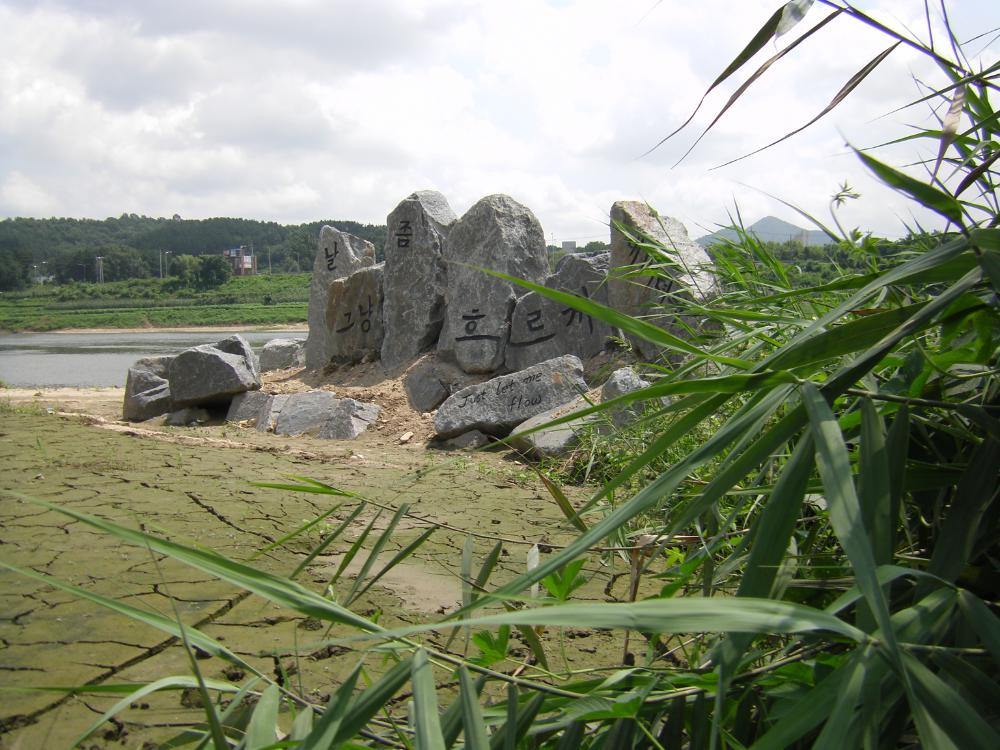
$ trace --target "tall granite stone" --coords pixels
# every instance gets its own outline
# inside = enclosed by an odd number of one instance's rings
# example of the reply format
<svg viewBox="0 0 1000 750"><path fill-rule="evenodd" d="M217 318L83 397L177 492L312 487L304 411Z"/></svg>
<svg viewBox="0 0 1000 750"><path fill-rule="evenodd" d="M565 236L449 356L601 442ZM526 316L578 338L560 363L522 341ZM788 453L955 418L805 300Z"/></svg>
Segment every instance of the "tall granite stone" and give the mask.
<svg viewBox="0 0 1000 750"><path fill-rule="evenodd" d="M235 395L246 391L259 389L261 384L253 352L243 337L236 335L215 344L200 345L186 350L175 356L168 364L167 377L174 407L202 405L228 404Z"/></svg>
<svg viewBox="0 0 1000 750"><path fill-rule="evenodd" d="M548 269L543 228L530 210L508 196L499 194L485 197L472 206L452 228L445 247L448 277L446 323L439 340L439 350L453 353L456 361L466 373L491 373L503 364L510 328L510 318L516 297L513 284L483 273L479 268L487 268L538 283L544 282Z"/></svg>
<svg viewBox="0 0 1000 750"><path fill-rule="evenodd" d="M717 294L717 283L709 256L702 247L690 240L684 226L675 219L659 215L645 203L634 201L618 201L611 208L611 259L612 273L608 284L609 306L629 315L639 317L680 336L688 335L671 310L677 308L676 299L681 298L704 301ZM642 356L652 361L662 353L654 344L629 336L632 342ZM651 254L643 247L646 242L663 248L664 259ZM701 321L684 316L683 321L696 330L700 327ZM663 274L653 275L644 272L652 266L658 266Z"/></svg>
<svg viewBox="0 0 1000 750"><path fill-rule="evenodd" d="M584 360L602 352L609 336L617 335L616 329L569 306L552 300L535 292L530 292L518 299L512 316L510 336L506 351L506 368L515 371L564 354L573 354ZM545 286L570 293L608 305L607 278L609 255L604 253L592 256L569 254L560 259L555 271L545 282Z"/></svg>
<svg viewBox="0 0 1000 750"><path fill-rule="evenodd" d="M496 436L505 436L517 425L542 412L566 403L586 391L582 362L574 355L565 355L512 374L500 376L483 383L466 387L453 394L438 409L434 418L435 433L441 438L449 438L474 429Z"/></svg>
<svg viewBox="0 0 1000 750"><path fill-rule="evenodd" d="M326 320L325 363L342 364L352 364L379 358L384 336L382 279L384 263L354 272L344 279L337 279L330 284Z"/></svg>
<svg viewBox="0 0 1000 750"><path fill-rule="evenodd" d="M415 358L422 352L433 348L437 342L444 319L447 278L443 256L447 236L457 218L444 196L435 190L416 191L402 201L388 216L385 249L385 267L383 276L385 336L382 344L381 357L384 368L393 369Z"/></svg>
<svg viewBox="0 0 1000 750"><path fill-rule="evenodd" d="M319 369L329 363L328 340L326 325L331 295L331 286L336 280L344 278L363 268L375 265L375 248L370 242L329 226L325 226L321 229L310 288L308 315L309 334L306 341L305 363L309 369Z"/></svg>

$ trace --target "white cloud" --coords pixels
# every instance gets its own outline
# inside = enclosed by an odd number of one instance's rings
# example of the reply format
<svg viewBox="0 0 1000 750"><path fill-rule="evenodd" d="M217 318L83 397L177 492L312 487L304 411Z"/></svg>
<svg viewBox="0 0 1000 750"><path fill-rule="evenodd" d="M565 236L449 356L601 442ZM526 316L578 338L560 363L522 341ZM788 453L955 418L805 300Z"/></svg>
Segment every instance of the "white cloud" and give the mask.
<svg viewBox="0 0 1000 750"><path fill-rule="evenodd" d="M759 147L815 116L853 72L887 43L883 36L840 18L769 71L677 168L670 168L735 88L728 83L713 94L689 130L644 159L636 158L686 118L711 80L775 8L775 0L681 2L677 0L565 1L388 0L377 2L182 0L123 3L106 0L0 1L0 207L0 215L108 216L127 212L194 217L226 215L294 222L337 217L379 222L410 191L429 187L443 191L459 213L488 193L508 192L535 210L551 240L606 237L607 210L616 198L641 198L687 223L693 236L715 227L738 202L747 222L769 213L802 223L798 215L764 193L782 197L825 219L829 196L846 180L866 195L843 212L847 224L898 234L910 206L873 181L842 144L870 145L900 135L899 119L871 120L918 95L909 74L928 75L929 65L914 52L902 47L838 109L813 129L775 148L717 171L710 168ZM921 3L878 0L867 11L894 24L923 32ZM963 39L998 22L984 0L965 0L952 16ZM887 152L896 163L912 162L918 152L910 144ZM915 109L903 119L922 120L927 112Z"/></svg>

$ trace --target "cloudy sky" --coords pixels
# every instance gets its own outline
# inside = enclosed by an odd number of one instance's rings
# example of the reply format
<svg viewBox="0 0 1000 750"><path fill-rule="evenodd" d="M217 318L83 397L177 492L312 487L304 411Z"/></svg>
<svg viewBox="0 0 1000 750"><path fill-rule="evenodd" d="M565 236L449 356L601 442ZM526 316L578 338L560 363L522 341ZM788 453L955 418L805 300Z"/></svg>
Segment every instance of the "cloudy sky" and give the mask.
<svg viewBox="0 0 1000 750"><path fill-rule="evenodd" d="M644 158L639 156L686 118L709 83L780 4L779 0L286 0L31 0L0 0L0 216L62 216L100 218L129 213L190 218L228 216L291 222L343 217L378 224L411 191L429 187L443 192L459 215L484 194L506 192L534 210L550 241L607 239L607 215L613 200L641 199L684 222L694 237L713 230L737 205L748 223L768 214L805 223L767 192L828 220L828 199L845 180L864 196L844 210L843 223L894 237L914 218L908 205L869 179L843 144L869 145L906 133L907 124L929 124L926 106L885 119L880 116L920 95L913 78L934 80L933 70L915 53L902 47L839 108L815 128L771 150L719 170L712 167L767 143L814 116L855 71L887 44L884 38L841 17L769 72L680 166L671 168L734 88L713 96L689 131ZM963 40L1000 26L1000 9L994 0L954 0L950 19ZM926 35L922 0L878 0L858 5L894 27ZM908 163L922 154L909 144L890 155L894 163ZM805 20L815 22L828 12L817 4ZM769 55L795 38L792 32L767 49ZM977 53L995 34L969 45Z"/></svg>

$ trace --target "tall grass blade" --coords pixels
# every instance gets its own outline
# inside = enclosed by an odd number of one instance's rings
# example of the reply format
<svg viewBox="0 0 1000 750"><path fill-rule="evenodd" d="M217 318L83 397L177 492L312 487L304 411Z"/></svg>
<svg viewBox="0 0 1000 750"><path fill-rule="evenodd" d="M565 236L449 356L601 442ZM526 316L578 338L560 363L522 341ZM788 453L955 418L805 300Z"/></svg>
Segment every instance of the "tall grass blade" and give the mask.
<svg viewBox="0 0 1000 750"><path fill-rule="evenodd" d="M801 389L803 403L809 416L811 430L816 447L817 464L825 490L831 524L852 566L858 585L880 628L892 658L898 663L898 652L889 617L888 607L878 582L875 560L852 479L852 472L843 437L828 404L815 386L808 382Z"/></svg>
<svg viewBox="0 0 1000 750"><path fill-rule="evenodd" d="M284 535L274 542L259 550L251 556L251 560L284 545L285 543L298 536L309 531L322 522L340 508L343 504L338 504L290 532Z"/></svg>
<svg viewBox="0 0 1000 750"><path fill-rule="evenodd" d="M958 600L963 616L988 650L996 663L1000 665L1000 620L986 605L980 598L961 589L958 593Z"/></svg>
<svg viewBox="0 0 1000 750"><path fill-rule="evenodd" d="M446 750L440 723L433 670L426 653L422 648L416 651L412 660L411 673L414 701L415 750Z"/></svg>
<svg viewBox="0 0 1000 750"><path fill-rule="evenodd" d="M462 709L462 725L464 730L465 748L472 750L487 750L490 746L487 729L479 703L479 691L473 683L467 669L463 665L459 670L459 676L460 688L459 699Z"/></svg>
<svg viewBox="0 0 1000 750"><path fill-rule="evenodd" d="M259 750L274 745L277 741L277 721L280 698L280 692L277 685L271 684L262 694L254 709L244 740L244 747L248 750Z"/></svg>
<svg viewBox="0 0 1000 750"><path fill-rule="evenodd" d="M411 665L413 660L412 656L397 664L357 697L344 712L332 743L333 748L353 738L366 726L373 716L381 710L411 676ZM318 744L316 750L326 747Z"/></svg>
<svg viewBox="0 0 1000 750"><path fill-rule="evenodd" d="M864 165L882 181L891 187L909 196L922 205L934 211L958 226L962 224L962 208L956 198L932 186L915 179L885 164L857 149L853 149Z"/></svg>
<svg viewBox="0 0 1000 750"><path fill-rule="evenodd" d="M352 602L363 595L384 576L395 567L421 547L426 540L436 531L436 527L430 527L424 531L415 539L397 553L373 576L367 579L365 583L357 592L353 597L349 597L348 603ZM384 537L390 536L388 530Z"/></svg>
<svg viewBox="0 0 1000 750"><path fill-rule="evenodd" d="M951 582L955 581L962 570L970 561L974 544L982 529L981 521L994 501L998 483L997 467L1000 463L1000 442L990 436L980 444L974 453L958 486L948 514L934 550L929 569L931 573Z"/></svg>
<svg viewBox="0 0 1000 750"><path fill-rule="evenodd" d="M195 678L186 675L165 677L150 683L139 686L109 708L95 721L72 743L71 747L77 747L110 718L149 695L162 690L172 690L198 688L198 682ZM236 693L240 689L230 683L213 680L205 680L204 684L208 689L225 693ZM91 688L100 688L100 686L80 686L79 691L91 692ZM124 687L132 688L136 686L116 686L117 688Z"/></svg>
<svg viewBox="0 0 1000 750"><path fill-rule="evenodd" d="M301 750L323 750L329 747L333 747L342 723L347 716L348 709L361 668L360 662L331 696L326 707L301 746Z"/></svg>
<svg viewBox="0 0 1000 750"><path fill-rule="evenodd" d="M935 723L939 725L957 746L971 750L992 750L1000 746L1000 735L969 706L956 691L931 671L916 657L904 653L903 663L912 680L916 696Z"/></svg>
<svg viewBox="0 0 1000 750"><path fill-rule="evenodd" d="M873 58L850 78L820 113L804 124L772 142L740 157L730 160L711 169L719 169L750 157L777 145L810 127L834 109L874 70L895 50L899 43L899 41L884 50Z"/></svg>
<svg viewBox="0 0 1000 750"><path fill-rule="evenodd" d="M641 156L645 156L656 150L668 140L686 127L694 118L710 92L726 80L745 64L773 38L784 16L784 6L773 13L742 51L737 55L707 89L692 114L677 128Z"/></svg>
<svg viewBox="0 0 1000 750"><path fill-rule="evenodd" d="M325 551L332 543L338 539L343 532L363 511L366 506L362 501L338 526L338 527L324 537L319 544L314 547L296 567L294 571L290 574L289 578L294 579L317 557Z"/></svg>

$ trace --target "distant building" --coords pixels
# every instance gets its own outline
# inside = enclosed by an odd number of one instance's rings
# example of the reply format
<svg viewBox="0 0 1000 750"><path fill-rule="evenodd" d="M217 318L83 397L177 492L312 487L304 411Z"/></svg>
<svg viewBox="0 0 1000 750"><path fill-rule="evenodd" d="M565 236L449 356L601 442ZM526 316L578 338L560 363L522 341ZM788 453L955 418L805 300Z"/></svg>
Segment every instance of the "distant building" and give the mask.
<svg viewBox="0 0 1000 750"><path fill-rule="evenodd" d="M577 249L577 245L576 241L562 241L561 246L562 251L568 253L576 253Z"/></svg>
<svg viewBox="0 0 1000 750"><path fill-rule="evenodd" d="M223 255L229 262L234 276L254 275L257 273L256 258L253 253L253 248L244 245L236 248L231 248L223 251Z"/></svg>

